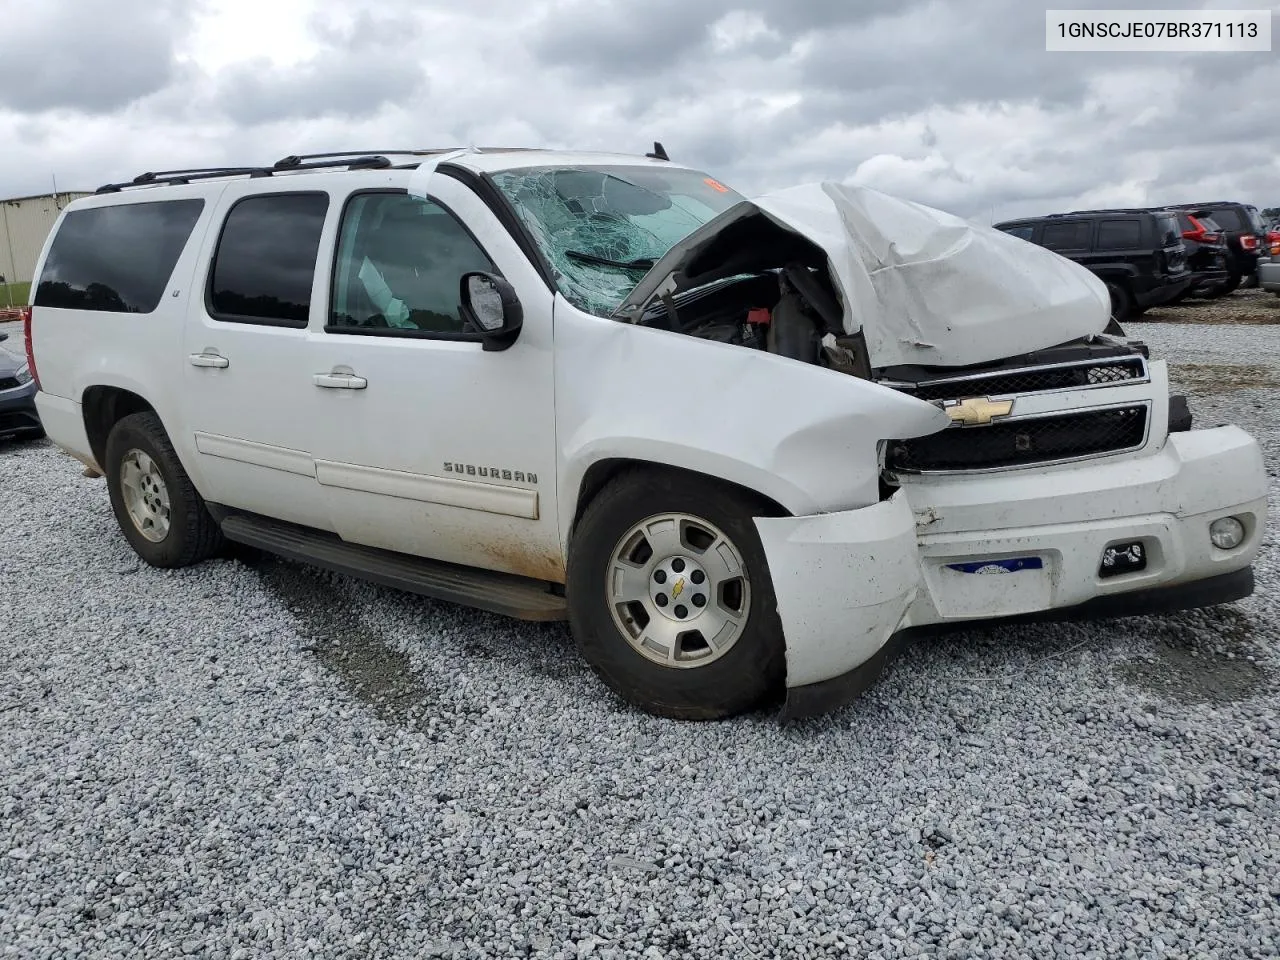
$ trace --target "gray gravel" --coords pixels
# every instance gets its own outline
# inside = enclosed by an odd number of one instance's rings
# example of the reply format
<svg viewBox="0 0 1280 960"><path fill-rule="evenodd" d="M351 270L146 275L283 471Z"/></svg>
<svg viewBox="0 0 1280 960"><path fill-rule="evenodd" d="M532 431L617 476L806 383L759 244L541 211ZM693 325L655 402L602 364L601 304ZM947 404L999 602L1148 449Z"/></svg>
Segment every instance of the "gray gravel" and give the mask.
<svg viewBox="0 0 1280 960"><path fill-rule="evenodd" d="M859 703L833 716L783 729L767 715L705 725L660 722L617 704L578 662L564 627L531 627L268 560L224 560L176 573L140 567L115 530L104 488L47 443L0 447L0 957L762 957L1251 957L1275 955L1280 938L1280 677L1275 520L1259 568L1260 592L1238 605L1160 620L979 631L916 647ZM1232 367L1280 364L1280 328L1142 324L1142 334L1181 365L1229 368L1190 376L1200 422L1238 421L1264 440L1270 464L1280 456L1275 387L1232 385Z"/></svg>

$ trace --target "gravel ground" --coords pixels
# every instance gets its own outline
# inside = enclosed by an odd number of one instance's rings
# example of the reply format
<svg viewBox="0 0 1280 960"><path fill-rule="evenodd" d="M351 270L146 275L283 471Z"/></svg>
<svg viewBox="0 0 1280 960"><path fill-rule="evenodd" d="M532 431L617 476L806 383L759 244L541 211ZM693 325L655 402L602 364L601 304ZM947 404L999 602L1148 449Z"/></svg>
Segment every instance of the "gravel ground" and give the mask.
<svg viewBox="0 0 1280 960"><path fill-rule="evenodd" d="M1280 296L1256 288L1235 291L1231 294L1215 300L1195 299L1190 298L1171 306L1160 307L1147 311L1141 320L1131 325L1137 328L1143 327L1146 321L1183 324L1236 324L1261 325L1280 324Z"/></svg>
<svg viewBox="0 0 1280 960"><path fill-rule="evenodd" d="M527 626L268 560L224 560L176 573L140 567L114 528L103 483L82 478L77 463L42 444L0 446L0 637L0 957L735 957L1251 957L1275 955L1280 938L1280 677L1275 520L1258 566L1259 593L1240 604L1160 620L977 631L915 647L860 702L832 716L781 729L769 715L703 725L657 721L617 704L578 661L563 626ZM1258 435L1276 464L1280 327L1144 324L1140 333L1175 362L1201 424L1236 421Z"/></svg>

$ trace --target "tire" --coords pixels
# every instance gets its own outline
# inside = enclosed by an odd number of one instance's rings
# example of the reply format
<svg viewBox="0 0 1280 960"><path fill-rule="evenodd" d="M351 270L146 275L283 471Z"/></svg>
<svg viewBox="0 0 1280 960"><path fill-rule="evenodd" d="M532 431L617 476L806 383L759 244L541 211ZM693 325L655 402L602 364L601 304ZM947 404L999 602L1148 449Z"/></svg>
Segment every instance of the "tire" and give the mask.
<svg viewBox="0 0 1280 960"><path fill-rule="evenodd" d="M778 513L767 504L733 487L693 474L643 469L628 472L613 480L588 506L575 530L569 552L566 592L571 628L580 653L604 683L624 700L654 715L677 719L704 720L724 718L757 708L781 690L785 675L785 646L769 569L752 517ZM609 599L610 586L623 581L611 576L625 555L638 562L632 591L619 589L620 602ZM710 550L705 535L723 534L745 577L726 575L735 564L723 564L724 549ZM676 632L699 626L719 629L721 653L700 634ZM669 518L667 530L639 528L660 518ZM664 613L659 607L667 584L673 589ZM681 592L690 598L687 604L674 603ZM700 583L719 587L696 593ZM746 613L735 621L725 611ZM694 579L705 562L704 580ZM658 642L675 634L676 644ZM641 598L626 604L627 593Z"/></svg>
<svg viewBox="0 0 1280 960"><path fill-rule="evenodd" d="M1112 318L1120 324L1131 318L1133 306L1133 299L1127 290L1115 283L1107 283L1107 288L1111 298Z"/></svg>
<svg viewBox="0 0 1280 960"><path fill-rule="evenodd" d="M1218 299L1227 295L1235 291L1239 286L1242 280L1242 276L1238 274L1232 273L1228 279L1221 284L1207 291L1204 295L1207 299Z"/></svg>
<svg viewBox="0 0 1280 960"><path fill-rule="evenodd" d="M150 411L129 415L116 423L108 436L104 466L112 508L125 539L145 562L154 567L169 568L189 566L213 556L223 545L222 533L180 462L158 416ZM145 520L141 523L134 520L135 513Z"/></svg>

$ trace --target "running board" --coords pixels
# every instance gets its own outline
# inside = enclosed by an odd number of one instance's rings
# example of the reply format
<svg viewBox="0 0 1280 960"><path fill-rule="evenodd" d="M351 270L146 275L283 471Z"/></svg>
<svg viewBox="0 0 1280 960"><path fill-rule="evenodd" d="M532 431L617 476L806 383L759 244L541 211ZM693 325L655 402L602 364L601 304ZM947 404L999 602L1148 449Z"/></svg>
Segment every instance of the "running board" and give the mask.
<svg viewBox="0 0 1280 960"><path fill-rule="evenodd" d="M220 523L225 538L277 555L404 591L528 621L560 621L569 618L564 598L550 592L549 582L431 560L385 550L348 543L329 533L258 516L230 513Z"/></svg>

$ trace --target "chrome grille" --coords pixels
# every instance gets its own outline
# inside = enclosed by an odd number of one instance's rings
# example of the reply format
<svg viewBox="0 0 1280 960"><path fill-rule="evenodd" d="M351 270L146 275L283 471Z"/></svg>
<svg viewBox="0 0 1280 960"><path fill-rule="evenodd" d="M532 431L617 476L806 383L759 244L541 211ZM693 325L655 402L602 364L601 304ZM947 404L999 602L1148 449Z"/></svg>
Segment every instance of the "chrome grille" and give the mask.
<svg viewBox="0 0 1280 960"><path fill-rule="evenodd" d="M987 374L932 380L916 384L894 383L895 388L923 400L958 399L971 396L1003 396L1068 390L1115 385L1147 380L1147 371L1143 357L1133 356L1114 361L1085 363L994 372Z"/></svg>

